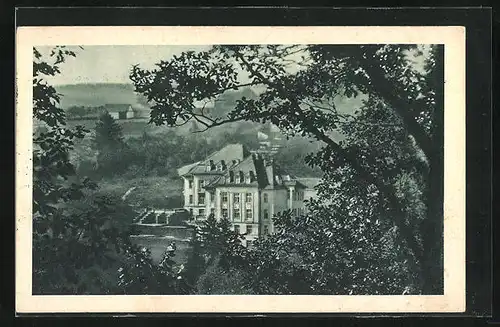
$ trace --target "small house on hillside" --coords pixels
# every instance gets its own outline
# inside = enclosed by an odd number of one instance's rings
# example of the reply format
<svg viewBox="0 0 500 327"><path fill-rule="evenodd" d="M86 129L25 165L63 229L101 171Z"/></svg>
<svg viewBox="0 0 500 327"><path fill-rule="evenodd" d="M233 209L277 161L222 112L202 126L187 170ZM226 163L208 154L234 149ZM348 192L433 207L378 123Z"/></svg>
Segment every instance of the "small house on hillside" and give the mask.
<svg viewBox="0 0 500 327"><path fill-rule="evenodd" d="M104 106L106 111L115 119L130 119L135 117L135 112L131 105L129 104L107 104Z"/></svg>

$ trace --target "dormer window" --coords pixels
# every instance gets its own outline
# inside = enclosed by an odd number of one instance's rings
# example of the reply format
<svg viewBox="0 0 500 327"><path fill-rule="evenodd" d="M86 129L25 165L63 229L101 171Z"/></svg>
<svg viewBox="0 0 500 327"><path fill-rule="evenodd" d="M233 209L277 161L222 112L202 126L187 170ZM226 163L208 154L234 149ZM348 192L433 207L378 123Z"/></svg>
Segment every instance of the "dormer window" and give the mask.
<svg viewBox="0 0 500 327"><path fill-rule="evenodd" d="M232 171L229 172L229 177L230 183L234 183L234 172Z"/></svg>
<svg viewBox="0 0 500 327"><path fill-rule="evenodd" d="M253 171L251 171L249 172L250 182L256 181L255 180L255 175Z"/></svg>
<svg viewBox="0 0 500 327"><path fill-rule="evenodd" d="M244 183L244 173L241 171L239 171L238 174L238 181L236 182L240 183Z"/></svg>
<svg viewBox="0 0 500 327"><path fill-rule="evenodd" d="M220 164L222 168L221 170L225 170L226 168L226 164L224 160L221 160Z"/></svg>
<svg viewBox="0 0 500 327"><path fill-rule="evenodd" d="M246 174L246 182L247 184L251 183L251 178L249 173L247 176Z"/></svg>

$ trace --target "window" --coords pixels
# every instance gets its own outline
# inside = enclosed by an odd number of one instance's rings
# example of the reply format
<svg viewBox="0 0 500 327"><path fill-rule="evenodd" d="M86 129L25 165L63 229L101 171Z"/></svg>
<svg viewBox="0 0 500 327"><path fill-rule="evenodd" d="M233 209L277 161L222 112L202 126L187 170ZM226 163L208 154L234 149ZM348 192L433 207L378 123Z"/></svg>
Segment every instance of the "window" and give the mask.
<svg viewBox="0 0 500 327"><path fill-rule="evenodd" d="M238 225L234 225L234 231L238 234L240 234L240 226Z"/></svg>
<svg viewBox="0 0 500 327"><path fill-rule="evenodd" d="M210 202L214 203L215 201L215 192L211 191L213 192L210 192Z"/></svg>
<svg viewBox="0 0 500 327"><path fill-rule="evenodd" d="M246 193L246 202L248 203L252 202L252 194L250 193Z"/></svg>
<svg viewBox="0 0 500 327"><path fill-rule="evenodd" d="M233 218L236 219L240 220L241 218L241 216L240 209L234 209L233 214Z"/></svg>
<svg viewBox="0 0 500 327"><path fill-rule="evenodd" d="M253 226L251 225L246 225L246 234L252 234Z"/></svg>
<svg viewBox="0 0 500 327"><path fill-rule="evenodd" d="M269 194L265 193L263 195L263 201L264 203L268 203L268 195Z"/></svg>
<svg viewBox="0 0 500 327"><path fill-rule="evenodd" d="M268 209L264 209L263 216L264 219L269 219L269 213Z"/></svg>
<svg viewBox="0 0 500 327"><path fill-rule="evenodd" d="M205 209L199 209L199 215L201 216L205 216Z"/></svg>
<svg viewBox="0 0 500 327"><path fill-rule="evenodd" d="M204 204L205 202L205 193L199 193L198 196L198 200L199 204Z"/></svg>
<svg viewBox="0 0 500 327"><path fill-rule="evenodd" d="M193 202L193 195L189 195L189 204L192 204Z"/></svg>
<svg viewBox="0 0 500 327"><path fill-rule="evenodd" d="M252 210L250 209L246 209L246 218L247 220L251 220L252 218Z"/></svg>
<svg viewBox="0 0 500 327"><path fill-rule="evenodd" d="M226 192L221 192L222 203L223 202L225 203L228 202L228 193Z"/></svg>
<svg viewBox="0 0 500 327"><path fill-rule="evenodd" d="M290 199L291 195L291 190L289 189L287 189L287 198Z"/></svg>
<svg viewBox="0 0 500 327"><path fill-rule="evenodd" d="M193 209L189 209L190 215L193 216Z"/></svg>
<svg viewBox="0 0 500 327"><path fill-rule="evenodd" d="M205 185L205 181L203 180L199 180L199 188L203 188Z"/></svg>
<svg viewBox="0 0 500 327"><path fill-rule="evenodd" d="M228 218L228 209L222 209L222 217L224 218Z"/></svg>
<svg viewBox="0 0 500 327"><path fill-rule="evenodd" d="M191 189L193 188L193 180L189 180L188 183L188 188Z"/></svg>
<svg viewBox="0 0 500 327"><path fill-rule="evenodd" d="M264 235L268 235L269 233L269 227L266 225L264 225L263 232Z"/></svg>
<svg viewBox="0 0 500 327"><path fill-rule="evenodd" d="M234 196L234 203L239 203L240 201L240 195L239 193L235 193Z"/></svg>

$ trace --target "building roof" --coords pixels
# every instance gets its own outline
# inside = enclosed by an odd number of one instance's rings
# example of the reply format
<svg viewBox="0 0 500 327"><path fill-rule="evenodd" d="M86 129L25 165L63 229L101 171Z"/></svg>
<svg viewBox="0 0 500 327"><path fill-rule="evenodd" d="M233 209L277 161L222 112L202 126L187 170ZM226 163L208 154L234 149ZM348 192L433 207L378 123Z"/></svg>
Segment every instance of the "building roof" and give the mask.
<svg viewBox="0 0 500 327"><path fill-rule="evenodd" d="M242 161L251 154L243 145L239 144L229 144L220 150L215 152L208 156L205 160L184 166L178 169L179 176L189 175L196 174L208 174L212 175L214 174L219 175L223 173L229 167L233 166L238 163ZM225 168L220 171L216 169L217 165L221 165ZM212 165L214 169L207 171L207 165Z"/></svg>
<svg viewBox="0 0 500 327"><path fill-rule="evenodd" d="M262 154L253 153L237 164L230 167L222 174L210 182L205 188L211 188L219 186L235 186L258 187L264 189L271 189L291 186L295 186L301 188L306 188L303 184L295 180L295 178L287 173L276 164L271 158L267 158L261 155Z"/></svg>
<svg viewBox="0 0 500 327"><path fill-rule="evenodd" d="M265 189L269 189L293 186L305 189L307 186L295 177L289 174L276 164L271 158L259 153L250 153L242 144L230 144L222 149L213 153L204 160L192 164L186 165L178 169L179 176L198 175L212 175L211 181L204 187L208 189L220 186L236 186L257 187Z"/></svg>
<svg viewBox="0 0 500 327"><path fill-rule="evenodd" d="M266 186L268 182L265 173L265 169L263 161L258 158L254 155L250 155L240 162L228 168L225 172L208 184L205 188L211 188L217 186L228 185L253 186L262 188Z"/></svg>
<svg viewBox="0 0 500 327"><path fill-rule="evenodd" d="M196 163L189 164L177 169L179 177L185 175L194 167L200 163L201 162L194 162Z"/></svg>

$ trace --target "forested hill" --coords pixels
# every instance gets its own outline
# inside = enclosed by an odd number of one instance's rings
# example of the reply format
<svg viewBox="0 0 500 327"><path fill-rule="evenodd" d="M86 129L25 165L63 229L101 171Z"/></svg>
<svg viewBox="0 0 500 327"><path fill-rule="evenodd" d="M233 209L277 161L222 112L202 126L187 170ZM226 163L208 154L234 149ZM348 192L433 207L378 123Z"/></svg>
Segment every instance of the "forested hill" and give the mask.
<svg viewBox="0 0 500 327"><path fill-rule="evenodd" d="M141 110L140 117L149 117L149 107L145 98L135 92L132 84L125 84L99 83L97 84L72 84L55 86L57 92L62 95L60 104L63 110L73 106L96 107L108 104L131 104L137 109ZM240 91L231 91L227 92L217 100L213 113L219 116L225 115L234 108L236 101L242 97L251 98L257 98L252 90L247 88Z"/></svg>
<svg viewBox="0 0 500 327"><path fill-rule="evenodd" d="M60 104L62 108L67 108L73 106L98 106L110 103L117 103L144 104L144 102L134 91L134 87L130 84L122 84L100 83L98 84L81 84L61 85L55 86L56 90L62 95Z"/></svg>

